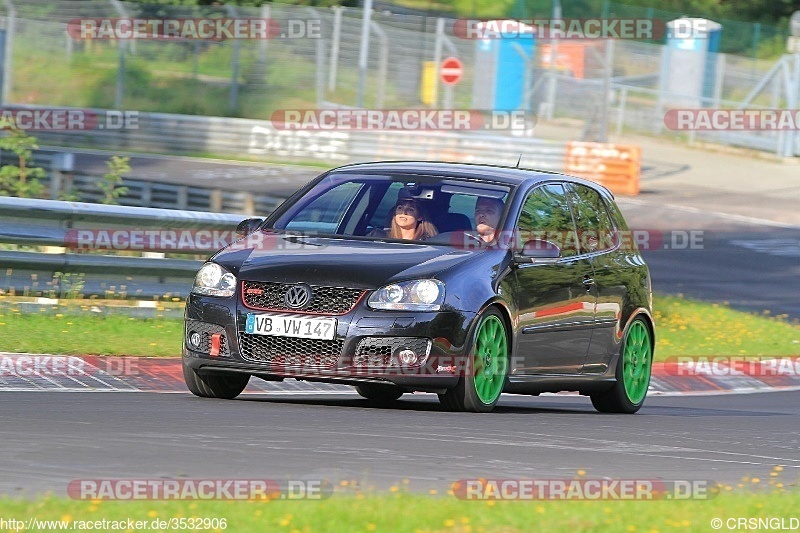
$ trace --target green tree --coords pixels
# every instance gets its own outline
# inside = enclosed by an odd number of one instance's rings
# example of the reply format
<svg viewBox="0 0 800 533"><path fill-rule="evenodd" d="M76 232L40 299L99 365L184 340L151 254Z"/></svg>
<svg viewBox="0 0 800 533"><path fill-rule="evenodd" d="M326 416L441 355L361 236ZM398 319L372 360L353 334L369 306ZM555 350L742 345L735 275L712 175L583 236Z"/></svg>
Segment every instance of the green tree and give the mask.
<svg viewBox="0 0 800 533"><path fill-rule="evenodd" d="M118 204L118 198L128 192L128 187L121 186L123 175L131 170L129 163L130 159L129 157L112 156L106 163L109 169L108 173L104 175L102 180L98 183L98 187L103 191L104 196L101 201L103 204L114 205Z"/></svg>
<svg viewBox="0 0 800 533"><path fill-rule="evenodd" d="M32 157L32 150L39 148L36 138L27 134L25 130L12 128L3 123L3 129L10 129L9 133L0 139L0 150L7 150L13 152L18 158L18 165L6 165L0 168L0 195L24 197L34 197L40 195L44 187L38 180L45 177L45 171L41 168L30 166L29 163Z"/></svg>

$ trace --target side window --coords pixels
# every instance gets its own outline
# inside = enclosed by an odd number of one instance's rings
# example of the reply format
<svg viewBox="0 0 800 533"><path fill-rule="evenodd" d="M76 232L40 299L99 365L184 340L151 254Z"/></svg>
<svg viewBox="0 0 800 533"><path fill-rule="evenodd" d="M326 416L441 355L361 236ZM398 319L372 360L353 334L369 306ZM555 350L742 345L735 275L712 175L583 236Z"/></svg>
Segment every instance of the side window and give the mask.
<svg viewBox="0 0 800 533"><path fill-rule="evenodd" d="M577 238L573 221L563 186L559 184L549 184L537 188L529 194L522 209L516 230L519 249L530 239L541 239L549 241L559 246L563 257L573 256L578 254Z"/></svg>
<svg viewBox="0 0 800 533"><path fill-rule="evenodd" d="M575 215L578 232L579 241L582 252L587 253L606 250L614 247L616 243L616 233L604 201L598 192L585 185L569 184L571 206Z"/></svg>
<svg viewBox="0 0 800 533"><path fill-rule="evenodd" d="M299 231L314 231L332 234L336 232L348 208L356 196L358 191L364 184L356 182L345 182L325 192L313 200L298 213L286 224L285 229Z"/></svg>

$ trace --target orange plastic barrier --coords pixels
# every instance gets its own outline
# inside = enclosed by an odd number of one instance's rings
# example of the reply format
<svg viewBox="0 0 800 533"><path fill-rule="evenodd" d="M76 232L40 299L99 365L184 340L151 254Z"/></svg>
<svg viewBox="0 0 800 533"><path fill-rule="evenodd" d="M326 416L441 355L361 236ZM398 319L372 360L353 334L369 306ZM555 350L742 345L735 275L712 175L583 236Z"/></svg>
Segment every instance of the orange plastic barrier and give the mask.
<svg viewBox="0 0 800 533"><path fill-rule="evenodd" d="M567 142L565 173L584 178L602 184L615 194L624 195L637 195L639 191L639 184L641 173L641 147L606 143L582 142Z"/></svg>

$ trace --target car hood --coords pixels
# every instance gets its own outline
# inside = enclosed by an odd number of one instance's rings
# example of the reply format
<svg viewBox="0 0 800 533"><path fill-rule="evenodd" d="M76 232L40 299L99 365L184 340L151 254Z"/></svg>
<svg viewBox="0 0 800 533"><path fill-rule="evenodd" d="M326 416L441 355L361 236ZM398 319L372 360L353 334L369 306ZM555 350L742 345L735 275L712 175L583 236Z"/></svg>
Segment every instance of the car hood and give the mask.
<svg viewBox="0 0 800 533"><path fill-rule="evenodd" d="M340 286L368 289L375 289L390 281L434 276L438 273L462 262L468 257L480 252L456 249L446 246L438 246L421 243L396 243L335 238L297 236L268 232L257 232L259 244L243 246L247 238L234 244L218 253L212 259L234 273L239 279L290 283L303 282L316 285Z"/></svg>

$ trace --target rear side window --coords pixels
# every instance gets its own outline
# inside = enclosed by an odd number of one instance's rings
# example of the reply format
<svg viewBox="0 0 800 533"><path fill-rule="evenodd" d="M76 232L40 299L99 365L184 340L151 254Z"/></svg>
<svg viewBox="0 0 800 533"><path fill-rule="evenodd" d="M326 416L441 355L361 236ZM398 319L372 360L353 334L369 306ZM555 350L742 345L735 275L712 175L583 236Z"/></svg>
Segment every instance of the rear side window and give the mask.
<svg viewBox="0 0 800 533"><path fill-rule="evenodd" d="M616 233L605 203L597 191L587 186L576 184L568 184L570 201L576 221L579 243L582 253L598 252L613 248L616 244Z"/></svg>
<svg viewBox="0 0 800 533"><path fill-rule="evenodd" d="M578 255L577 236L564 189L561 184L548 184L537 188L531 192L525 202L517 224L516 233L518 237L518 247L521 248L529 239L540 239L548 241L560 247L563 258Z"/></svg>

